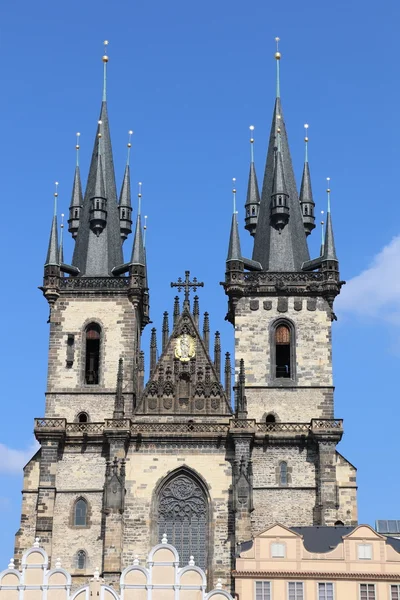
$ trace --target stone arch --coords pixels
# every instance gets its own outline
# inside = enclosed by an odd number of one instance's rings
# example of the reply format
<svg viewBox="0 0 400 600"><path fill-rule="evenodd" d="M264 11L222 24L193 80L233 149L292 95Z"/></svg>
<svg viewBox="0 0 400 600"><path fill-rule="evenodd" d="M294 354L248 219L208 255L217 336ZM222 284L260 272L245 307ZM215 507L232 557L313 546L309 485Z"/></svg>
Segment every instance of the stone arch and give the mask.
<svg viewBox="0 0 400 600"><path fill-rule="evenodd" d="M210 566L212 547L212 507L207 485L201 476L192 469L186 466L181 466L168 474L158 482L153 494L152 513L152 534L153 542L160 542L163 534L167 533L168 543L174 546L178 551L180 563L183 566L188 564L190 556L193 555L198 566L205 570Z"/></svg>

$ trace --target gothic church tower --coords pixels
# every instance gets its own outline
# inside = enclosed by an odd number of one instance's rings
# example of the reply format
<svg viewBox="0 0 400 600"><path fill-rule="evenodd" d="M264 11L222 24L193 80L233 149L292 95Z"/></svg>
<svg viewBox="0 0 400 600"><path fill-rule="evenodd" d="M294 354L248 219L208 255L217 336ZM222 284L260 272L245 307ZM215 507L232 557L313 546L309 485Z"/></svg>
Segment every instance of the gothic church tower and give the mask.
<svg viewBox="0 0 400 600"><path fill-rule="evenodd" d="M306 161L299 199L296 187L279 94L275 103L263 188L259 195L255 166L251 162L246 209L246 227L254 237L253 259L242 257L237 219L233 214L224 288L229 299L228 318L235 326L236 379L232 401L231 360L228 352L221 362L221 339L217 331L211 344L208 312L201 320L199 298L190 294L204 285L189 274L171 285L184 293L183 302L175 296L172 319L164 312L159 353L156 329L152 329L148 359L141 347L141 335L149 320L149 290L146 255L139 207L130 261L124 262L122 249L132 230L132 213L129 159L118 198L116 189L106 97L106 73L108 58L105 54L103 98L86 188L83 195L78 159L76 164L68 224L76 245L70 265L65 262L63 248L58 239L56 206L52 222L42 290L50 306L49 364L44 417L35 420L35 434L42 447L25 467L21 525L16 537L15 564L38 535L53 564L59 556L77 586L99 567L103 577L118 588L120 574L136 557L143 561L151 548L166 532L169 542L177 547L183 566L194 556L195 563L206 570L210 588L220 576L229 587L237 545L276 521L289 526L357 522L355 470L335 449L342 435L342 421L334 418L331 347L332 302L341 289L330 211L321 256L310 261L305 237L314 228L314 209L309 168ZM145 382L145 361L149 366L149 376Z"/></svg>

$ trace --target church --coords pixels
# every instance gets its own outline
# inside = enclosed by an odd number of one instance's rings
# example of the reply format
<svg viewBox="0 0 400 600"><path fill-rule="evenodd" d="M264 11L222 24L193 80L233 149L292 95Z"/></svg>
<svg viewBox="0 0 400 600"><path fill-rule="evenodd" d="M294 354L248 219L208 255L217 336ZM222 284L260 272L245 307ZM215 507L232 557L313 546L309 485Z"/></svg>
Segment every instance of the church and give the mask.
<svg viewBox="0 0 400 600"><path fill-rule="evenodd" d="M226 259L221 256L221 273L225 272L223 288L227 298L227 319L232 325L236 356L222 355L219 334L210 340L209 315L200 316L198 290L204 285L188 272L170 285L177 290L171 316L164 312L161 337L152 329L149 356L141 347L142 331L150 324L151 269L147 262L141 213L133 218L128 160L119 194L116 187L106 95L107 54L103 55L104 89L91 162L84 193L77 161L67 227L75 242L73 257L65 259L57 222L57 191L41 290L50 307L48 373L43 417L35 420L34 431L41 448L24 468L21 523L15 542L15 566L38 537L51 566L59 555L78 586L98 567L104 580L117 588L121 572L139 556L142 560L166 534L185 565L192 557L205 572L210 590L219 579L230 590L238 547L275 523L286 526L357 525L356 468L335 449L343 434L343 421L335 417L332 366L331 327L335 320L334 301L342 286L329 204L320 256L311 259L306 240L315 227L315 211L307 153L299 192L296 184L280 97L279 78L280 51L276 52L277 88L262 186L260 190L253 159L250 164L244 226L255 242L251 259L242 255L237 212L233 212ZM122 248L133 231L133 242L130 262L124 262Z"/></svg>

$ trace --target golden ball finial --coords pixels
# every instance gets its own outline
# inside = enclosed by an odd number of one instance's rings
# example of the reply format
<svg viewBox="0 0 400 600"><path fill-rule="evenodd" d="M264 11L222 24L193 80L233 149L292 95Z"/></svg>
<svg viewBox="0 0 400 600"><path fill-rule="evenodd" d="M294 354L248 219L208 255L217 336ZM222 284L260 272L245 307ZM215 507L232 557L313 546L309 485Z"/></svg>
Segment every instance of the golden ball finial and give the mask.
<svg viewBox="0 0 400 600"><path fill-rule="evenodd" d="M276 52L275 54L275 58L276 60L280 60L281 58L281 54L280 52Z"/></svg>
<svg viewBox="0 0 400 600"><path fill-rule="evenodd" d="M280 39L279 37L275 37L276 47L275 59L278 60L280 60L281 56L281 53L279 51L279 43Z"/></svg>
<svg viewBox="0 0 400 600"><path fill-rule="evenodd" d="M280 134L281 132L281 130L278 126L277 131L277 133Z"/></svg>
<svg viewBox="0 0 400 600"><path fill-rule="evenodd" d="M105 49L105 53L102 58L102 61L105 63L107 63L109 59L108 58L107 53L106 55L106 50L109 43L108 40L106 40L103 42Z"/></svg>

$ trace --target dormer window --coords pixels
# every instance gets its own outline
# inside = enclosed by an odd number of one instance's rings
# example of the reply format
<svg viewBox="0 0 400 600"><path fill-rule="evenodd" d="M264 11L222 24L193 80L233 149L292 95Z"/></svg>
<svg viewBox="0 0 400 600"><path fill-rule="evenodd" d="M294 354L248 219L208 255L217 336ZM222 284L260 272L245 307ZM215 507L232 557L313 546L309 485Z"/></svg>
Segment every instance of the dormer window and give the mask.
<svg viewBox="0 0 400 600"><path fill-rule="evenodd" d="M274 558L284 558L285 556L285 544L276 542L271 544L271 557Z"/></svg>

